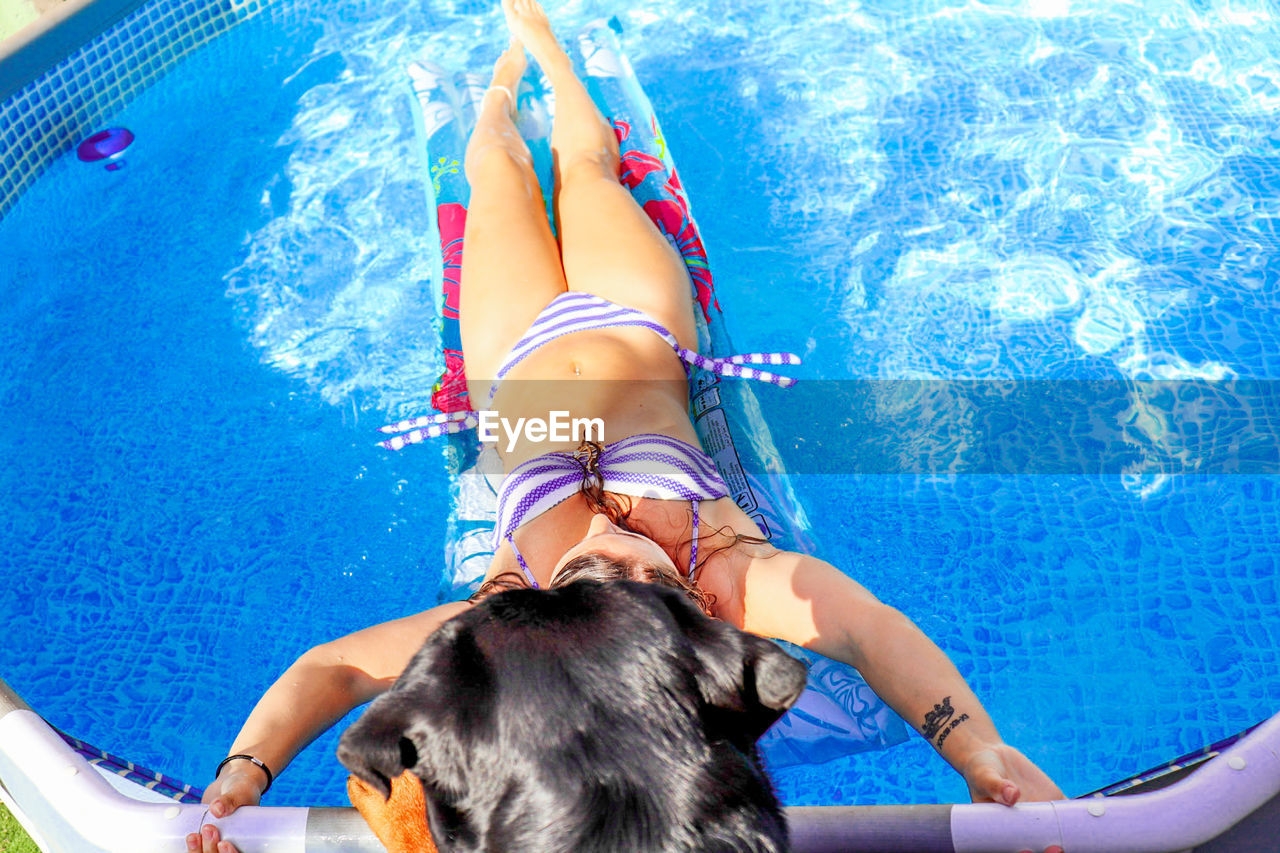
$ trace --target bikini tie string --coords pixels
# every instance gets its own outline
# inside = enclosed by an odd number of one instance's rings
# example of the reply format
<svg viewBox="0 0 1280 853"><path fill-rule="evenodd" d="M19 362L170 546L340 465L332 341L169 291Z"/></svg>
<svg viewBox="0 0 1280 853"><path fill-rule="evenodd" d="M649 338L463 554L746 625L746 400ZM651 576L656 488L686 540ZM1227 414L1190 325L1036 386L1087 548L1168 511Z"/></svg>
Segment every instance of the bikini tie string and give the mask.
<svg viewBox="0 0 1280 853"><path fill-rule="evenodd" d="M798 365L802 363L800 357L793 353L785 352L749 353L717 358L711 358L685 348L676 346L676 353L685 362L726 377L765 381L783 388L790 387L796 383L797 379L745 366L751 364L784 365Z"/></svg>
<svg viewBox="0 0 1280 853"><path fill-rule="evenodd" d="M797 379L762 370L746 365L798 365L802 363L797 354L786 352L758 352L713 358L673 344L676 353L681 360L689 364L725 377L762 381L786 388L793 386ZM381 427L379 431L385 434L404 433L378 443L381 447L394 451L443 435L454 434L477 427L480 418L475 411L469 410L418 417ZM593 465L598 454L587 458Z"/></svg>
<svg viewBox="0 0 1280 853"><path fill-rule="evenodd" d="M574 452L574 458L582 468L585 476L603 479L599 469L599 457L603 450L603 446L599 441L584 441Z"/></svg>
<svg viewBox="0 0 1280 853"><path fill-rule="evenodd" d="M378 443L384 448L397 451L409 445L419 443L442 435L453 434L474 428L479 424L479 418L477 412L468 410L452 412L414 418L381 427L379 431L383 433L406 433Z"/></svg>

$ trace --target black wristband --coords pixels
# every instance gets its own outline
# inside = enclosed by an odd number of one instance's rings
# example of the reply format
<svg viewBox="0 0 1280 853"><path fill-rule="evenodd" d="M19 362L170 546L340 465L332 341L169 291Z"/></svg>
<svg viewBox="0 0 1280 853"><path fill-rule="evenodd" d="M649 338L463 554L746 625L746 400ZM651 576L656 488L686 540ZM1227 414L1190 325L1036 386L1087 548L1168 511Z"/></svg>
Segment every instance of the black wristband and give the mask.
<svg viewBox="0 0 1280 853"><path fill-rule="evenodd" d="M267 784L260 793L264 796L274 782L274 775L265 763L253 756L246 754L234 754L223 759L218 766L215 772L215 779L219 776L224 766L231 761L240 759L249 761L258 767L266 774L267 780Z"/></svg>

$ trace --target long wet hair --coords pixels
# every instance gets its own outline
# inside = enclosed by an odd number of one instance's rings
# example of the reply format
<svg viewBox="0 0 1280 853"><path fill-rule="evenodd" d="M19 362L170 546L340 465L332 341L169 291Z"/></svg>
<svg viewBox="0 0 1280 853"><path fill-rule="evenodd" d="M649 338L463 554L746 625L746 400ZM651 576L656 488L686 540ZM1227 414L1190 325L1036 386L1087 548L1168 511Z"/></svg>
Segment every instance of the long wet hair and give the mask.
<svg viewBox="0 0 1280 853"><path fill-rule="evenodd" d="M706 614L710 615L716 597L698 588L692 579L709 559L719 553L743 543L768 546L768 539L734 532L729 526L699 536L697 529L692 531L690 539L679 544L676 550L711 537L726 537L731 540L703 554L688 577L678 571L659 563L638 559L620 560L589 552L570 560L552 579L549 588L559 588L579 580L628 580L654 583L682 591ZM624 530L656 541L649 531L640 529L629 518L631 510L603 488L603 478L599 470L598 457L603 448L599 442L584 442L575 454L583 469L583 481L579 490L592 514L603 514L614 524ZM506 571L484 582L468 600L474 603L498 592L529 588L528 579L520 572Z"/></svg>

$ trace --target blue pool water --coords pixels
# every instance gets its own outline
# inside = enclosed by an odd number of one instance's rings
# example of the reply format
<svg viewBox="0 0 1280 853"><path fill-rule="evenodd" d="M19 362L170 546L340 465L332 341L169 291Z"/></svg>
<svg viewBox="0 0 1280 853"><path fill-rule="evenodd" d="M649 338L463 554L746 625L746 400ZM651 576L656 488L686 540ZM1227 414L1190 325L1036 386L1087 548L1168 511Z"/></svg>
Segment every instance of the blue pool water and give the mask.
<svg viewBox="0 0 1280 853"><path fill-rule="evenodd" d="M64 156L0 224L1 619L9 628L0 673L54 723L97 745L203 785L259 694L290 660L314 643L434 604L442 554L444 467L436 448L389 455L373 447L374 427L420 403L438 371L429 286L432 248L401 67L421 53L448 67L487 68L504 42L495 5L471 2L314 4L284 0L274 14L243 25L191 57L112 120L138 134L125 169L114 174ZM744 350L794 345L810 379L1273 379L1280 370L1280 169L1280 24L1270 3L893 3L794 2L769 12L749 3L663 2L630 11L590 0L551 9L563 36L598 15L620 15L626 48L657 109L699 218L735 339ZM1006 735L1075 795L1238 730L1280 709L1280 514L1276 480L1261 476L1055 473L1030 476L859 472L834 461L829 472L796 477L828 558L912 617L953 656ZM789 803L964 800L959 780L918 738L900 748L775 774ZM918 399L880 399L869 409L793 411L770 395L770 420L792 438L915 424L932 415ZM339 804L346 799L330 733L281 776L270 803ZM1160 400L1133 417L1158 439Z"/></svg>

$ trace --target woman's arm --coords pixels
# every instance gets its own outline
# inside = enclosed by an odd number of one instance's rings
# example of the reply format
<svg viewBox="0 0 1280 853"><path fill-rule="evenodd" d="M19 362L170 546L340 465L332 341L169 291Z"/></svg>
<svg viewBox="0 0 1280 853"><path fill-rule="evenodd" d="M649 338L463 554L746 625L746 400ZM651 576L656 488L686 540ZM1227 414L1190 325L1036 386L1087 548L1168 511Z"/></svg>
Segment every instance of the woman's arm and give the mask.
<svg viewBox="0 0 1280 853"><path fill-rule="evenodd" d="M469 608L468 602L454 602L402 619L383 623L310 649L288 668L264 694L247 719L227 755L251 754L278 775L297 753L349 711L388 689L424 642L443 622ZM205 792L203 800L215 817L223 817L243 805L256 805L267 782L266 774L256 765L242 759L229 762Z"/></svg>
<svg viewBox="0 0 1280 853"><path fill-rule="evenodd" d="M1062 798L1062 793L1046 775L1016 750L1004 744L987 712L946 655L899 611L878 601L869 591L822 560L792 552L776 552L771 556L751 558L737 585L742 627L750 632L786 640L855 666L875 692L921 733L966 780L974 801L988 800L1011 805L1021 797L1036 800Z"/></svg>

